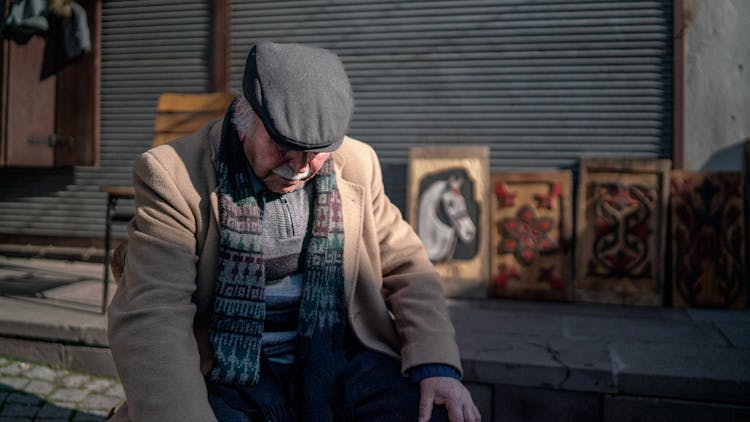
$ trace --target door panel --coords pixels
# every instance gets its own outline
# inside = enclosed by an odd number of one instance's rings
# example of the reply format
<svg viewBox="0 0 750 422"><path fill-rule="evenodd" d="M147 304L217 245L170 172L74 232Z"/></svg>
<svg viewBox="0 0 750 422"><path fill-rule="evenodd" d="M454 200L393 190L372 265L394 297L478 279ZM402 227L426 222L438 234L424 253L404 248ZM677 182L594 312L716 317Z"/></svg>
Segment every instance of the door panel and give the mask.
<svg viewBox="0 0 750 422"><path fill-rule="evenodd" d="M53 75L42 80L40 78L44 57L45 39L35 35L24 46L13 42L8 43L9 53L8 83L6 165L11 166L41 166L48 167L54 165L54 151L47 141L55 129L55 119L56 77Z"/></svg>

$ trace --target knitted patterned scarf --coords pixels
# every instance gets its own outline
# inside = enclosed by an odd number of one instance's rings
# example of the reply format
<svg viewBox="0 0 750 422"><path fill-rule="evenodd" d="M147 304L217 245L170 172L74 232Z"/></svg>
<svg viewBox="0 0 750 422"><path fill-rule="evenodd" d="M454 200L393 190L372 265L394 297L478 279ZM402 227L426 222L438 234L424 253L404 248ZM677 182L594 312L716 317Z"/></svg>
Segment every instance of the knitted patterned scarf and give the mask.
<svg viewBox="0 0 750 422"><path fill-rule="evenodd" d="M264 299L265 275L261 236L263 211L252 191L251 181L247 173L246 158L231 120L232 108L225 117L217 166L220 194L220 252L213 313L210 322L210 339L214 353L214 367L209 376L212 382L241 386L253 385L258 382L262 336L266 309ZM333 160L329 158L312 180L314 191L311 231L307 235L307 247L299 316L297 362L301 367L303 389L320 389L304 400L328 400L333 393L336 374L340 371L346 318L343 270L343 219ZM325 417L331 409L316 409L313 413Z"/></svg>

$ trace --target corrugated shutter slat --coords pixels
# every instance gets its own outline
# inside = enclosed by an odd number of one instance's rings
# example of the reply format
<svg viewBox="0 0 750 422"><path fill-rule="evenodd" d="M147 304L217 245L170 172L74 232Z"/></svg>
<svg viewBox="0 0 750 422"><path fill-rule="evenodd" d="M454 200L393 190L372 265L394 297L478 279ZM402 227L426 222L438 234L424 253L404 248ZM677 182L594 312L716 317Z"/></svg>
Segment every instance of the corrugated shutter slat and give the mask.
<svg viewBox="0 0 750 422"><path fill-rule="evenodd" d="M634 157L672 157L672 0L619 1L593 0L493 0L353 1L301 0L280 2L256 1L232 2L232 79L239 82L248 47L260 39L317 45L337 52L347 67L355 97L355 114L349 133L371 144L381 157L388 194L404 209L406 165L409 147L433 145L489 145L492 171L574 168L581 156Z"/></svg>

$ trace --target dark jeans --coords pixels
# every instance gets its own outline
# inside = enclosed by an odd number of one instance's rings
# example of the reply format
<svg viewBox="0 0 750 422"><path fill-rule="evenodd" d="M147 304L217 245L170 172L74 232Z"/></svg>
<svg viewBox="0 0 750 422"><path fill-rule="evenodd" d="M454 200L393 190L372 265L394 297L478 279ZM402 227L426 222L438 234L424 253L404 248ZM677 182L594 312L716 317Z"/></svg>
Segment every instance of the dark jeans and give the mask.
<svg viewBox="0 0 750 422"><path fill-rule="evenodd" d="M347 352L347 365L341 381L342 385L341 398L345 414L340 415L336 420L347 421L408 421L413 422L417 420L420 395L418 384L414 384L401 374L399 361L388 356L366 349L360 345L350 343ZM305 415L298 414L298 393L295 387L295 377L289 367L264 361L260 381L252 387L236 387L212 384L208 384L209 402L218 420L222 422L251 422L269 419L273 421L305 421ZM447 414L444 406L433 407L432 421L448 421Z"/></svg>

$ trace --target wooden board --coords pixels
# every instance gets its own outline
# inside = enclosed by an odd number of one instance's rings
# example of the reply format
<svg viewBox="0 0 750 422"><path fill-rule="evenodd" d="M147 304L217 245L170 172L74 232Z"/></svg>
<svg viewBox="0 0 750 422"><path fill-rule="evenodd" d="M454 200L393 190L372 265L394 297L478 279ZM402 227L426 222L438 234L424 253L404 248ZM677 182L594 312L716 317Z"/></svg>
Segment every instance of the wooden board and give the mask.
<svg viewBox="0 0 750 422"><path fill-rule="evenodd" d="M487 199L489 176L488 163L489 151L488 147L436 147L432 148L414 148L410 151L407 188L408 220L422 240L434 265L440 274L446 296L453 297L487 297L488 279L489 210L487 206Z"/></svg>
<svg viewBox="0 0 750 422"><path fill-rule="evenodd" d="M663 301L667 211L669 195L670 160L643 159L632 160L582 159L580 166L580 177L578 195L578 214L577 221L575 293L577 300L602 303L659 306Z"/></svg>
<svg viewBox="0 0 750 422"><path fill-rule="evenodd" d="M671 227L673 285L672 289L673 305L678 306L699 306L741 308L746 307L746 294L742 185L742 173L718 173L673 171L672 176L671 207L672 222Z"/></svg>
<svg viewBox="0 0 750 422"><path fill-rule="evenodd" d="M154 137L152 141L153 147L169 142L180 137L188 135L202 128L205 124L214 119L223 116L234 99L233 95L225 93L182 94L173 93L163 93L159 98L157 113L154 123Z"/></svg>
<svg viewBox="0 0 750 422"><path fill-rule="evenodd" d="M495 296L520 299L563 300L572 299L573 286L572 275L572 173L568 171L541 173L492 173L491 178L491 221L490 266L491 294Z"/></svg>
<svg viewBox="0 0 750 422"><path fill-rule="evenodd" d="M212 93L191 94L173 93L164 93L160 95L158 102L158 112L205 112L216 111L224 114L234 98L233 95L221 92L216 92Z"/></svg>
<svg viewBox="0 0 750 422"><path fill-rule="evenodd" d="M154 133L192 133L198 131L209 121L225 114L226 108L220 112L215 111L180 112L176 113L158 113L154 121Z"/></svg>

